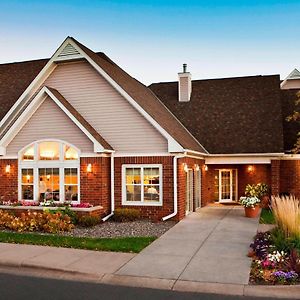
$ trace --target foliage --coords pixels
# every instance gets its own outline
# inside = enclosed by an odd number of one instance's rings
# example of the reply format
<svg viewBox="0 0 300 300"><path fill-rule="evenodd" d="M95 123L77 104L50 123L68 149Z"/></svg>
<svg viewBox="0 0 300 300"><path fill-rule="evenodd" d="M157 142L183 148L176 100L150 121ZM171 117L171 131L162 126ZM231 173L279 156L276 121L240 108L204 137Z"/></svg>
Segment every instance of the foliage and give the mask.
<svg viewBox="0 0 300 300"><path fill-rule="evenodd" d="M267 208L262 208L260 219L260 223L263 224L274 224L276 223L272 210Z"/></svg>
<svg viewBox="0 0 300 300"><path fill-rule="evenodd" d="M119 208L115 209L112 219L117 222L127 222L136 220L140 218L140 214L139 210L130 208Z"/></svg>
<svg viewBox="0 0 300 300"><path fill-rule="evenodd" d="M297 95L297 99L295 102L295 111L289 116L285 119L289 122L295 122L300 123L300 113L299 109L300 103L300 92L298 92ZM295 144L293 150L292 148L293 153L299 153L300 151L300 132L298 132L298 137Z"/></svg>
<svg viewBox="0 0 300 300"><path fill-rule="evenodd" d="M4 232L0 232L0 242L15 243L25 244L40 245L71 248L84 249L102 251L130 252L137 253L139 252L151 243L157 238L153 237L136 237L114 238L96 238L76 237L56 235L46 235L34 233L26 233Z"/></svg>
<svg viewBox="0 0 300 300"><path fill-rule="evenodd" d="M12 213L0 210L0 229L7 229L20 232L27 231L40 231L50 233L56 233L64 231L70 231L74 227L69 217L58 212L57 213L41 212L43 213L31 212L23 213L18 217L14 216Z"/></svg>
<svg viewBox="0 0 300 300"><path fill-rule="evenodd" d="M282 230L286 238L293 238L300 239L300 201L293 196L287 196L285 197L272 197L272 209L278 228Z"/></svg>
<svg viewBox="0 0 300 300"><path fill-rule="evenodd" d="M80 226L87 227L92 227L100 223L100 221L99 217L86 215L87 216L83 216L79 218L78 223Z"/></svg>
<svg viewBox="0 0 300 300"><path fill-rule="evenodd" d="M267 184L263 183L259 183L257 184L247 184L245 190L245 195L249 197L256 197L260 199L264 196L268 195L269 193L269 188Z"/></svg>
<svg viewBox="0 0 300 300"><path fill-rule="evenodd" d="M254 197L240 197L240 201L241 205L243 205L245 207L249 208L253 208L260 203L259 197L258 199L256 196L252 196Z"/></svg>

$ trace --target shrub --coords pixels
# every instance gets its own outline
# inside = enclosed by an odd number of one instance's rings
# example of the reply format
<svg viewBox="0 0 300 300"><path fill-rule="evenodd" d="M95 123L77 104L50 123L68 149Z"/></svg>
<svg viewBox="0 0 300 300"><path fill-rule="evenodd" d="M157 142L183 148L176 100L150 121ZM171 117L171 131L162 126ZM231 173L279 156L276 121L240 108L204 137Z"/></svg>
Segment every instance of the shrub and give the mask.
<svg viewBox="0 0 300 300"><path fill-rule="evenodd" d="M16 217L11 213L4 211L0 210L0 229L7 229L20 232L27 231L40 231L50 233L56 233L64 231L70 231L74 226L71 222L69 216L61 214L60 212L55 213L45 212L40 213L34 212L22 213L20 217Z"/></svg>
<svg viewBox="0 0 300 300"><path fill-rule="evenodd" d="M272 208L275 219L278 226L283 232L286 238L293 238L300 239L300 204L298 199L293 196L287 197L272 197Z"/></svg>
<svg viewBox="0 0 300 300"><path fill-rule="evenodd" d="M132 221L136 220L140 218L140 213L137 209L125 208L117 208L119 209L115 209L114 214L112 219L117 222L125 222Z"/></svg>
<svg viewBox="0 0 300 300"><path fill-rule="evenodd" d="M100 221L99 217L94 216L90 216L86 215L87 216L83 216L79 218L78 223L80 226L87 227L92 227L100 223Z"/></svg>

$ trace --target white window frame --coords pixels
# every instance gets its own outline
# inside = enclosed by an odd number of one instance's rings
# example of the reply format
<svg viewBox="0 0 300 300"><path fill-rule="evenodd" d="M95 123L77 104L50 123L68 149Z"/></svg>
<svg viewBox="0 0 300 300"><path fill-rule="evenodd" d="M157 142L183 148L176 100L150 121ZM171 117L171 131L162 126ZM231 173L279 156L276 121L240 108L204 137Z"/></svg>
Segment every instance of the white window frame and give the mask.
<svg viewBox="0 0 300 300"><path fill-rule="evenodd" d="M162 206L163 204L163 179L162 164L123 164L122 167L122 205L139 206ZM144 202L144 168L158 168L159 170L159 201L153 202L148 201ZM141 170L141 201L127 201L126 182L126 169L129 168L133 168L137 169L140 168Z"/></svg>
<svg viewBox="0 0 300 300"><path fill-rule="evenodd" d="M46 168L59 168L60 199L56 202L65 202L65 193L64 170L66 168L72 168L77 169L78 182L78 197L77 201L70 201L75 204L80 204L80 150L73 145L67 142L61 140L53 139L43 139L30 144L20 150L18 154L19 167L18 170L18 201L22 201L22 169L33 169L34 182L33 183L33 191L34 195L33 200L25 200L27 201L36 202L40 202L39 195L39 169ZM39 160L39 144L44 142L55 142L59 143L60 149L59 156L59 160ZM64 160L64 145L68 145L75 149L78 153L78 160ZM29 161L30 160L23 160L22 157L25 150L34 145L34 159Z"/></svg>

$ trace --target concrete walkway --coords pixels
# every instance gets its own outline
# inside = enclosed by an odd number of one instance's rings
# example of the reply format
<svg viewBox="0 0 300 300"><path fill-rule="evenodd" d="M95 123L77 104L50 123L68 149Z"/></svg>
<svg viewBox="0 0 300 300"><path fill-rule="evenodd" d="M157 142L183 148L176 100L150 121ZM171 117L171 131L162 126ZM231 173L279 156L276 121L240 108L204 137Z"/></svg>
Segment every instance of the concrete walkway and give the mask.
<svg viewBox="0 0 300 300"><path fill-rule="evenodd" d="M122 267L116 274L121 275L167 279L198 282L204 282L228 284L248 284L251 260L247 255L251 241L257 230L258 224L258 218L254 219L249 219L244 217L244 210L240 207L204 207L196 213L192 213Z"/></svg>

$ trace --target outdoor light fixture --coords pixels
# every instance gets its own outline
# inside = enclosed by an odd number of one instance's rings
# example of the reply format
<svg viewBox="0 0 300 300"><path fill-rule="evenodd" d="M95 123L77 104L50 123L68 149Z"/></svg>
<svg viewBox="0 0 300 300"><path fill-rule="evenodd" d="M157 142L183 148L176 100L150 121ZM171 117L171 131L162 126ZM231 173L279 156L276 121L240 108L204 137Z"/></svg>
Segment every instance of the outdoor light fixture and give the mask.
<svg viewBox="0 0 300 300"><path fill-rule="evenodd" d="M90 162L87 166L87 172L90 173L92 172L92 165Z"/></svg>
<svg viewBox="0 0 300 300"><path fill-rule="evenodd" d="M188 172L188 166L185 162L184 164L184 171L187 172Z"/></svg>
<svg viewBox="0 0 300 300"><path fill-rule="evenodd" d="M248 168L248 172L251 173L253 172L253 168L254 169L252 165L249 165Z"/></svg>
<svg viewBox="0 0 300 300"><path fill-rule="evenodd" d="M206 165L204 165L204 170L207 171L208 171L208 166Z"/></svg>
<svg viewBox="0 0 300 300"><path fill-rule="evenodd" d="M9 174L11 169L11 166L10 165L6 165L5 170L6 173Z"/></svg>

